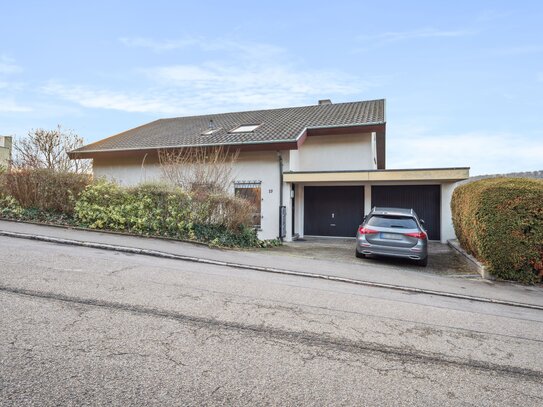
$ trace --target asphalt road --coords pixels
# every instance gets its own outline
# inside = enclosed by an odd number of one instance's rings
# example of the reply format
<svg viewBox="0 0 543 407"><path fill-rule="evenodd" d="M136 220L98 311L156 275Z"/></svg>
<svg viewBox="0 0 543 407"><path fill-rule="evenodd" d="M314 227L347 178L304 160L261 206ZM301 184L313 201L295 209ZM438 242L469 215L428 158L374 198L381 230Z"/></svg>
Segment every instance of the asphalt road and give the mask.
<svg viewBox="0 0 543 407"><path fill-rule="evenodd" d="M119 405L438 405L539 406L543 404L543 312L539 311L339 283L82 248L0 237L0 405Z"/></svg>

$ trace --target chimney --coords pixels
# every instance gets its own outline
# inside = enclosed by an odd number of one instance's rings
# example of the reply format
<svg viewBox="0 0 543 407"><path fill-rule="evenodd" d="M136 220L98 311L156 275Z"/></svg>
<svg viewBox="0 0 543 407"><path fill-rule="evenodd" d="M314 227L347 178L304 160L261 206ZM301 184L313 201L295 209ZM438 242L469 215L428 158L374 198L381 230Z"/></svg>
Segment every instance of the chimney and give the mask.
<svg viewBox="0 0 543 407"><path fill-rule="evenodd" d="M332 101L329 99L322 99L318 101L318 105L325 105L332 104Z"/></svg>

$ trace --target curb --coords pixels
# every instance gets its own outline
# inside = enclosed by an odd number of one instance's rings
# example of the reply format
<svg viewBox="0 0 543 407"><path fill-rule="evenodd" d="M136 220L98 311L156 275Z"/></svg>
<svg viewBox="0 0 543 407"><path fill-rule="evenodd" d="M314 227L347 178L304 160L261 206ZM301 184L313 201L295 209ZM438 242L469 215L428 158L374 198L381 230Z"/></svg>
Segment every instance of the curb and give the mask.
<svg viewBox="0 0 543 407"><path fill-rule="evenodd" d="M103 229L94 229L66 224L61 224L26 220L1 218L0 221L41 226L53 227L55 228L97 233L134 237L145 239L157 239L175 242L180 242L207 247L211 247L210 244L204 242L192 240L175 238L157 235L148 235L132 233ZM227 248L221 248L222 249L229 249Z"/></svg>
<svg viewBox="0 0 543 407"><path fill-rule="evenodd" d="M241 269L318 279L359 285L371 287L382 288L412 293L432 295L492 304L511 306L515 307L539 310L543 311L543 305L538 305L460 294L397 285L384 283L380 283L341 277L325 275L320 274L251 265L207 259L191 256L179 255L160 251L123 246L59 238L15 232L0 231L0 236L33 240L66 245L78 246L133 254L137 254L169 259L185 261Z"/></svg>
<svg viewBox="0 0 543 407"><path fill-rule="evenodd" d="M457 239L452 239L447 241L448 245L470 261L476 266L478 272L483 279L490 280L494 281L495 279L488 271L485 265L484 265L462 248L459 243Z"/></svg>

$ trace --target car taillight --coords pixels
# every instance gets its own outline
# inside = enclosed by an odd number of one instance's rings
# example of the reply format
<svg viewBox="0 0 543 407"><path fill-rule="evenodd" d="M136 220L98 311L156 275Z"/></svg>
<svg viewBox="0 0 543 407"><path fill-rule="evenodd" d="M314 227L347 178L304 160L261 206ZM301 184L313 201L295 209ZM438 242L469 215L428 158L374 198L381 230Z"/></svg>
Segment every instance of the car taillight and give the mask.
<svg viewBox="0 0 543 407"><path fill-rule="evenodd" d="M423 231L419 232L407 233L404 235L408 236L413 237L420 239L425 239L427 238L427 234L424 232Z"/></svg>
<svg viewBox="0 0 543 407"><path fill-rule="evenodd" d="M378 231L370 229L364 227L360 227L358 231L359 233L364 235L367 234L377 234L378 232Z"/></svg>

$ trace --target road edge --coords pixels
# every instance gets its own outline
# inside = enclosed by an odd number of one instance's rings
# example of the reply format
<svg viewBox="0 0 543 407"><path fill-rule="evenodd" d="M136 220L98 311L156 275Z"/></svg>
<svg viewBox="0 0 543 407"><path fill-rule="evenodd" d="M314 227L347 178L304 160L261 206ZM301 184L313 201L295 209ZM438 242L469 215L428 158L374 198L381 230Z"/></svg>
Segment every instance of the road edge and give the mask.
<svg viewBox="0 0 543 407"><path fill-rule="evenodd" d="M438 296L492 304L539 310L543 311L543 305L530 304L454 293L383 283L374 282L321 274L258 266L208 259L192 256L180 255L161 251L101 243L81 241L77 240L60 238L16 232L0 231L0 236L41 241L59 244L85 247L126 253L143 255L169 259L221 266L226 267L302 277L325 280L372 287L396 290L405 292Z"/></svg>

